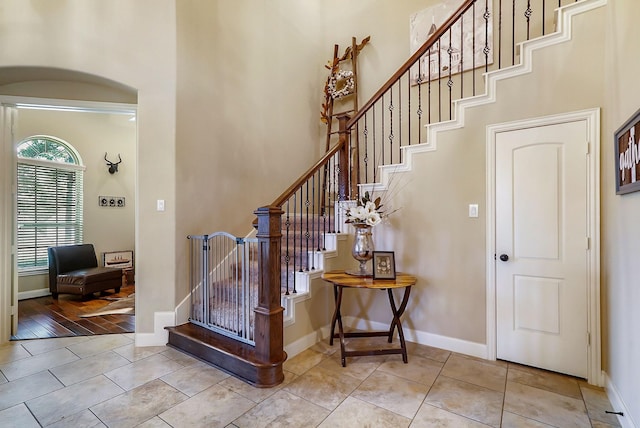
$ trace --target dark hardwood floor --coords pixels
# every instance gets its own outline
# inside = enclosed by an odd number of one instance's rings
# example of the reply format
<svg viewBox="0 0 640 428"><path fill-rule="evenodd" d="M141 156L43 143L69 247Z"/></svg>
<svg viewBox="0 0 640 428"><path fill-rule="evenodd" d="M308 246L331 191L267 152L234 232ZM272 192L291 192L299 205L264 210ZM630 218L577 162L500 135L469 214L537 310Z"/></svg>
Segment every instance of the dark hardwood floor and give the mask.
<svg viewBox="0 0 640 428"><path fill-rule="evenodd" d="M135 331L135 315L126 314L95 316L81 319L79 315L96 311L112 302L99 297L127 297L135 292L135 286L132 284L123 286L119 293L106 292L104 296L96 293L94 298L84 299L80 296L64 294L60 294L58 299L54 299L50 296L23 300L18 302L18 332L10 339L15 340L93 335L119 333L131 333Z"/></svg>

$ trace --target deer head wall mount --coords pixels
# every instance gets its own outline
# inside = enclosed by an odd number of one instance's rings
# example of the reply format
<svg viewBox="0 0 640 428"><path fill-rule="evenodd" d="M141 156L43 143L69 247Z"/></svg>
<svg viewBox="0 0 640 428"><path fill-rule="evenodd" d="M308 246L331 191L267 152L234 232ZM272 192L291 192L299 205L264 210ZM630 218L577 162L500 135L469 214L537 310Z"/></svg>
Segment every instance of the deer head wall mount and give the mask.
<svg viewBox="0 0 640 428"><path fill-rule="evenodd" d="M119 153L118 156L118 162L112 162L107 159L107 152L105 152L105 154L104 158L108 166L108 170L110 174L113 174L118 171L118 166L122 161L122 160Z"/></svg>

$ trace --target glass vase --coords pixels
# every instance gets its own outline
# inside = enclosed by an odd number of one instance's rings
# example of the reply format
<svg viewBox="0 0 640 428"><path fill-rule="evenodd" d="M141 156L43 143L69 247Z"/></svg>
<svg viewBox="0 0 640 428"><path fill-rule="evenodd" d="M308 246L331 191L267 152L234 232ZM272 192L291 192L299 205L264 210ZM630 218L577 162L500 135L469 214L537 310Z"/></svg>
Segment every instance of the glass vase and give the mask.
<svg viewBox="0 0 640 428"><path fill-rule="evenodd" d="M352 255L359 263L359 270L347 272L350 274L360 276L372 276L372 271L367 268L367 262L373 258L374 244L372 233L372 226L365 224L351 224L355 229L355 233L352 251Z"/></svg>

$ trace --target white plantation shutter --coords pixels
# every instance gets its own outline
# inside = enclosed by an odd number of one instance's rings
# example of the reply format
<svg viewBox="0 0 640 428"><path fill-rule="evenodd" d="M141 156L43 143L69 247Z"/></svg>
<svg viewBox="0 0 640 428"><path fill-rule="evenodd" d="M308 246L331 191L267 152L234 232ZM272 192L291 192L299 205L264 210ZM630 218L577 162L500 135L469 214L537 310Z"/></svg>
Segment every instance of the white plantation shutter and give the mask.
<svg viewBox="0 0 640 428"><path fill-rule="evenodd" d="M17 220L18 226L17 249L17 263L20 271L39 270L48 266L47 247L83 243L83 206L82 202L83 172L78 165L19 158L17 166Z"/></svg>

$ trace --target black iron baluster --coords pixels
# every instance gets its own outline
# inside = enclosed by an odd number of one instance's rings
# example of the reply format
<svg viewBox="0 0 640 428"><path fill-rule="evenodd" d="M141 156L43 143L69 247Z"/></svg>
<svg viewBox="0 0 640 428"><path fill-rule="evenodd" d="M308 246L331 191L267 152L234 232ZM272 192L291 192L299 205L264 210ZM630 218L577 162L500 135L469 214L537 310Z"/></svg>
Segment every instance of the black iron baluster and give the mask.
<svg viewBox="0 0 640 428"><path fill-rule="evenodd" d="M380 99L380 104L381 108L380 109L381 118L380 119L382 123L381 128L381 161L380 165L385 165L385 152L384 139L385 131L384 108L384 94L383 94ZM377 166L376 169L378 169Z"/></svg>
<svg viewBox="0 0 640 428"><path fill-rule="evenodd" d="M309 225L309 209L310 205L309 194L309 179L306 183L305 202L306 214L305 219L306 227L304 236L305 236L306 249L305 254L301 256L305 262L305 271L309 271L309 242L310 238Z"/></svg>
<svg viewBox="0 0 640 428"><path fill-rule="evenodd" d="M432 107L431 103L432 99L432 82L435 77L435 72L432 73L431 57L432 51L430 48L429 53L428 73L427 78L428 83L427 100L427 124L432 124Z"/></svg>
<svg viewBox="0 0 640 428"><path fill-rule="evenodd" d="M322 182L321 169L319 169L317 173L318 191L317 205L315 219L316 217L316 222L317 230L318 238L317 236L318 242L317 248L319 252L324 249L321 245L320 239L322 239L322 244L324 247L325 238L324 231L322 231L322 209L321 192L321 188L320 183Z"/></svg>
<svg viewBox="0 0 640 428"><path fill-rule="evenodd" d="M368 128L367 119L368 113L365 113L364 118L364 128L363 132L364 138L364 144L365 152L363 160L364 161L365 177L365 182L369 183L368 182L368 159L369 161L368 152L368 146L369 148L368 139Z"/></svg>
<svg viewBox="0 0 640 428"><path fill-rule="evenodd" d="M501 69L502 44L502 0L499 0L499 1L498 9L499 7L498 15L499 13L498 20L498 69Z"/></svg>
<svg viewBox="0 0 640 428"><path fill-rule="evenodd" d="M290 225L290 199L288 199L286 205L286 218L285 222L286 232L285 240L286 244L285 261L286 267L285 272L286 280L285 278L286 290L285 295L290 295L289 288L290 255L290 249L289 245L290 245L289 239Z"/></svg>
<svg viewBox="0 0 640 428"><path fill-rule="evenodd" d="M393 85L389 91L390 96L389 113L390 124L389 127L389 134L388 138L389 140L390 162L388 163L393 164L393 141L394 137L393 132L393 112L394 108L393 103Z"/></svg>
<svg viewBox="0 0 640 428"><path fill-rule="evenodd" d="M423 82L421 67L422 69L422 61L418 61L418 77L417 81L418 87L418 108L416 112L418 121L418 144L422 142L421 135L422 128L422 124L421 120L423 111L422 110L422 80ZM428 60L428 64L430 64L431 51L429 49ZM428 81L429 94L431 82L429 76ZM428 68L428 72L430 76L430 68ZM430 112L428 112L429 117L430 119Z"/></svg>
<svg viewBox="0 0 640 428"><path fill-rule="evenodd" d="M300 231L299 236L299 240L300 244L298 248L296 248L295 257L298 258L299 262L298 264L299 266L298 272L303 272L302 260L301 255L304 244L303 241L303 207L304 203L303 198L303 186L299 186L301 187L297 190L300 192L300 211L298 220L299 222L299 227ZM294 289L295 287L295 277L294 275Z"/></svg>
<svg viewBox="0 0 640 428"><path fill-rule="evenodd" d="M483 52L485 56L485 71L488 71L489 63L488 56L491 51L491 47L489 45L489 19L491 18L491 14L489 10L489 5L488 0L485 0L485 11L483 16L485 20L485 46Z"/></svg>
<svg viewBox="0 0 640 428"><path fill-rule="evenodd" d="M315 250L319 252L319 241L316 236L316 223L318 216L315 203L316 203L316 176L314 173L311 178L312 182L312 196L311 200L312 208L311 210L312 214L311 224L312 228L311 236L312 234L312 239L317 241L317 245L315 245ZM315 256L313 259L313 263L315 263ZM314 265L312 265L312 269L315 269ZM319 234L319 229L318 232ZM313 245L313 240L312 243Z"/></svg>
<svg viewBox="0 0 640 428"><path fill-rule="evenodd" d="M512 38L511 42L512 52L512 62L511 66L515 64L515 25L516 7L515 0L512 0Z"/></svg>
<svg viewBox="0 0 640 428"><path fill-rule="evenodd" d="M399 149L402 145L402 106L401 87L402 89L401 82L401 78L398 82L398 107L399 105L398 114L398 127ZM401 164L402 160L402 150L400 150L399 153L399 161ZM409 142L410 144L410 139Z"/></svg>
<svg viewBox="0 0 640 428"><path fill-rule="evenodd" d="M451 27L448 31L449 35L449 44L447 52L449 58L448 75L448 82L447 80L449 103L449 120L453 119L452 118L452 90L453 86L452 73L452 57L453 53L452 40L453 36Z"/></svg>
<svg viewBox="0 0 640 428"><path fill-rule="evenodd" d="M526 19L526 33L527 35L526 40L530 40L530 18L533 12L531 9L530 4L530 0L527 0L527 7L524 13L524 15Z"/></svg>
<svg viewBox="0 0 640 428"><path fill-rule="evenodd" d="M336 203L335 192L334 194L335 188L335 176L334 172L335 164L335 155L329 161L329 182L334 187L329 194L329 203L335 210ZM339 222L336 221L332 226L332 229L339 233L340 233L340 228L334 229ZM337 217L339 213L335 212L334 213Z"/></svg>
<svg viewBox="0 0 640 428"><path fill-rule="evenodd" d="M460 99L464 98L464 79L462 78L464 70L464 39L463 34L464 36L464 14L460 18L460 56L459 61L460 85ZM475 39L475 34L472 34L472 39Z"/></svg>
<svg viewBox="0 0 640 428"><path fill-rule="evenodd" d="M407 124L408 142L410 146L412 143L412 135L411 120L412 116L411 111L411 71L409 71L409 73L407 81L407 90L408 108L407 106L408 112ZM420 60L417 62L420 63Z"/></svg>
<svg viewBox="0 0 640 428"><path fill-rule="evenodd" d="M441 86L442 80L442 56L441 52L442 48L442 37L440 37L437 44L438 48L438 122L442 121L441 115L442 105L442 90Z"/></svg>
<svg viewBox="0 0 640 428"><path fill-rule="evenodd" d="M298 261L296 256L297 236L297 223L296 219L297 213L297 197L298 192L296 191L293 195L293 208L294 206L293 219L293 264L291 273L292 275L293 291L291 292L296 293L296 286L295 275L297 263ZM291 274L287 271L287 275Z"/></svg>
<svg viewBox="0 0 640 428"><path fill-rule="evenodd" d="M340 208L340 203L343 199L343 195L341 193L341 188L343 187L340 182L341 178L340 172L341 166L341 159L339 153L334 159L334 179L336 184L335 199L335 204ZM340 216L337 222L337 227L340 228L342 224L341 217L343 212L340 212ZM335 216L338 217L338 215Z"/></svg>
<svg viewBox="0 0 640 428"><path fill-rule="evenodd" d="M372 126L373 130L373 149L372 147L373 155L373 163L372 168L373 182L376 182L377 169L376 166L377 165L376 158L376 137L377 133L376 124L375 103L372 107L372 112L373 122Z"/></svg>
<svg viewBox="0 0 640 428"><path fill-rule="evenodd" d="M472 58L472 95L475 96L476 94L476 62L475 64L476 42L476 2L474 2L472 6L472 29L473 33L472 44L472 50L471 54Z"/></svg>

